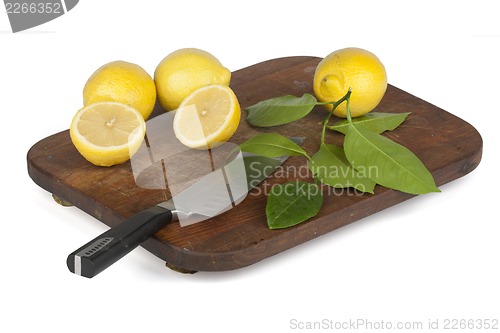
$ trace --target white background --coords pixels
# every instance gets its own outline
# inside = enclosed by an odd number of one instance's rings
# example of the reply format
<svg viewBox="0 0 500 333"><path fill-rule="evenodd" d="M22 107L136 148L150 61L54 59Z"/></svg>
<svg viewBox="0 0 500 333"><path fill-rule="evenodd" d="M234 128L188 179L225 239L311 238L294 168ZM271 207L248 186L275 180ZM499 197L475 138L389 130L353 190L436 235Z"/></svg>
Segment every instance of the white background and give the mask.
<svg viewBox="0 0 500 333"><path fill-rule="evenodd" d="M290 321L311 322L326 319L336 321L366 319L374 322L421 321L426 329L428 320L465 319L500 319L500 294L498 192L498 153L500 26L496 14L500 9L496 1L258 1L163 1L83 0L66 15L25 32L13 34L3 7L0 13L0 88L2 205L0 297L3 307L0 323L1 332L49 331L54 332L86 332L94 330L120 332L296 332ZM66 255L108 228L76 208L62 208L29 178L26 167L26 152L37 141L68 128L73 115L82 105L82 89L88 76L102 64L119 59L139 64L152 75L158 62L167 54L181 47L195 47L207 50L233 71L270 58L295 55L325 56L332 51L348 46L362 47L376 53L386 66L390 83L470 122L482 135L484 142L483 160L474 172L441 188L443 193L421 196L246 268L228 272L183 275L166 269L163 262L140 248L92 280L70 274L65 265Z"/></svg>

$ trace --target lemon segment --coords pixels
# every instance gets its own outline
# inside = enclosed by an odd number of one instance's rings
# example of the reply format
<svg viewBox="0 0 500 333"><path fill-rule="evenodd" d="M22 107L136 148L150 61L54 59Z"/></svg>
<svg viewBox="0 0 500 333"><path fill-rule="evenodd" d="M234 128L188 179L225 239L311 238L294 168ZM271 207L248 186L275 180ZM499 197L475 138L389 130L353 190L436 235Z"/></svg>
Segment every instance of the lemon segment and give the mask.
<svg viewBox="0 0 500 333"><path fill-rule="evenodd" d="M231 78L231 72L221 64L218 59L208 52L194 48L183 48L175 51L166 56L158 65L154 74L154 79L156 86L158 98L161 105L167 112L178 108L182 101L190 94L197 89L210 84L219 84L228 86Z"/></svg>
<svg viewBox="0 0 500 333"><path fill-rule="evenodd" d="M84 106L99 102L109 101L122 103L131 106L142 114L144 120L148 119L154 108L156 100L156 87L153 79L143 68L135 64L122 61L113 61L102 66L93 73L86 82L83 92Z"/></svg>
<svg viewBox="0 0 500 333"><path fill-rule="evenodd" d="M366 50L358 48L346 48L333 52L323 59L318 65L314 74L313 87L316 97L323 102L330 102L339 100L346 94L349 88L353 89L350 99L350 111L352 117L356 117L361 116L373 110L380 102L385 93L387 86L387 76L385 68L381 61L372 53ZM346 118L346 103L342 103L334 110L334 115ZM324 106L330 111L332 110L332 105L329 104Z"/></svg>
<svg viewBox="0 0 500 333"><path fill-rule="evenodd" d="M200 149L206 149L213 148L229 140L236 131L240 122L241 114L240 106L236 96L232 90L228 87L223 85L209 85L196 90L183 100L176 112L173 124L174 133L181 143L191 148Z"/></svg>
<svg viewBox="0 0 500 333"><path fill-rule="evenodd" d="M70 137L72 142L81 155L87 160L93 164L99 166L110 166L122 163L130 159L138 150L144 138L146 130L145 122L141 114L133 108L124 104L116 102L97 102L89 105L79 110L73 118L70 128Z"/></svg>

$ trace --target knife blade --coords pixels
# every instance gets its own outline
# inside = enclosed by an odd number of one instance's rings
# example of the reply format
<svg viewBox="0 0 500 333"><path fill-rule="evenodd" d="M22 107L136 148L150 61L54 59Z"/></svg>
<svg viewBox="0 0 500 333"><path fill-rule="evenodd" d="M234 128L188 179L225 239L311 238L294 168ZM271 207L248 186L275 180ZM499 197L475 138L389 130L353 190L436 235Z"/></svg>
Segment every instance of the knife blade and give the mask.
<svg viewBox="0 0 500 333"><path fill-rule="evenodd" d="M226 164L205 176L189 187L166 201L144 210L127 219L118 225L108 230L71 253L67 258L67 266L71 273L89 278L94 277L130 252L165 226L173 221L179 221L181 226L197 223L218 215L240 203L251 189L257 186L287 160L286 156L274 159L240 152ZM304 138L289 138L299 145L303 144Z"/></svg>

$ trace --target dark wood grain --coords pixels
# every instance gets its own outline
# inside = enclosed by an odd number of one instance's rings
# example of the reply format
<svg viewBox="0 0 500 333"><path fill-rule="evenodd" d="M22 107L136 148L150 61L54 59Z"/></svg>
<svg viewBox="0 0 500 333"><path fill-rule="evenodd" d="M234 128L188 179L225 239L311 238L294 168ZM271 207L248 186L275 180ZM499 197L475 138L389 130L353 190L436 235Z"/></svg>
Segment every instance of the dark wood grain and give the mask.
<svg viewBox="0 0 500 333"><path fill-rule="evenodd" d="M252 191L247 198L235 208L205 222L182 228L177 223L169 225L143 244L144 248L173 266L187 270L204 271L230 270L246 266L305 242L408 199L413 196L377 186L374 195L357 195L353 192L339 191L327 194L321 212L314 218L298 226L282 230L268 230L265 216L266 193L273 184L308 176L289 174L285 177L273 177ZM96 167L85 161L74 148L67 130L39 141L29 151L27 157L29 175L39 186L76 206L109 226L114 226L133 214L169 198L168 190L148 190L136 186L129 163L106 168ZM471 125L457 117L429 103L390 85L377 110L385 112L412 112L406 121L395 131L385 134L413 151L431 171L439 186L468 174L479 164L482 153L482 140L480 135ZM315 68L321 59L313 57L289 57L267 61L233 72L231 86L239 99L242 109L264 99L289 94L300 96L305 92L312 93L312 82ZM271 129L287 136L307 136L303 147L309 153L316 151L319 145L320 122L326 114L320 106L307 117L294 123ZM232 141L239 143L264 130L253 128L246 123L243 115L239 128ZM305 168L306 162L303 158L291 157L282 169ZM342 134L330 134L328 140L333 143L342 144ZM158 106L152 116L162 114L162 110Z"/></svg>

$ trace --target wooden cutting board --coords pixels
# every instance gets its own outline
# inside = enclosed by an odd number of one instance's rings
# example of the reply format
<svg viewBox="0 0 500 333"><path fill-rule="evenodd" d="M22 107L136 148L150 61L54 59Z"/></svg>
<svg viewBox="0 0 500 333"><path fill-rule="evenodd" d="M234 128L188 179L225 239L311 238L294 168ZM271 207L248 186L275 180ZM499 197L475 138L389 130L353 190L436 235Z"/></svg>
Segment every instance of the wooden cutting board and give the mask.
<svg viewBox="0 0 500 333"><path fill-rule="evenodd" d="M245 200L235 208L207 221L182 228L176 223L168 225L143 244L144 248L165 261L169 267L193 271L212 271L231 270L252 264L408 199L411 195L377 186L374 194L355 195L351 192L337 190L326 194L323 208L317 216L306 222L292 228L277 230L268 230L265 214L266 195L273 184L308 176L302 172L290 173L286 176L272 178L251 191ZM30 149L27 156L28 172L34 182L49 192L79 208L109 226L114 226L134 214L169 198L168 190L149 190L138 187L134 180L130 163L105 168L93 166L82 158L71 143L68 129L41 140ZM398 129L384 134L413 151L424 163L432 173L438 186L462 177L473 170L479 164L482 153L482 140L480 134L467 122L429 103L390 85L376 111L397 113L412 112ZM282 58L266 61L237 71L232 74L231 86L239 99L242 109L262 100L287 94L299 96L307 92L311 94L314 71L321 58L303 56ZM321 124L326 112L318 106L306 119L271 129L287 136L305 136L304 149L311 154L318 150ZM243 110L241 123L232 141L241 143L256 133L270 131L249 127ZM306 166L305 158L293 157L286 161L283 170L303 170ZM328 142L342 145L343 135L331 132L328 136ZM157 106L152 116L162 114L162 109ZM75 243L75 248L82 244Z"/></svg>

